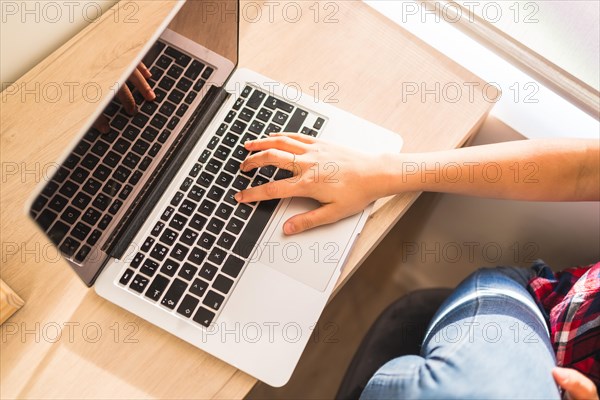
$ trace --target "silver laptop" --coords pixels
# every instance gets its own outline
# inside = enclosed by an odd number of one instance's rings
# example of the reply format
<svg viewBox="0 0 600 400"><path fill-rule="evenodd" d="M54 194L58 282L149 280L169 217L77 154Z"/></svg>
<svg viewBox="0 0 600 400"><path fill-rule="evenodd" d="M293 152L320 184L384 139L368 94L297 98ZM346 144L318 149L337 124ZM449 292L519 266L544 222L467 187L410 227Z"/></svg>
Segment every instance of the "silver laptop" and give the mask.
<svg viewBox="0 0 600 400"><path fill-rule="evenodd" d="M368 152L399 152L403 142L398 135L301 93L282 92L284 87L253 71L237 68L239 15L237 0L223 0L223 13L202 14L201 2L181 2L179 12L165 31L155 34L148 54L141 54L130 67L132 71L142 58L152 73L150 83L158 98L150 103L134 90L140 108L136 115L128 116L116 98L101 106L102 112L110 121L111 131L103 135L89 125L80 133L52 179L41 186L28 205L30 214L87 286L94 286L99 295L272 386L283 386L289 379L343 268L345 259L369 216L370 209L334 224L289 237L283 234L282 225L289 217L319 206L313 200L301 198L265 201L254 204L237 204L234 194L247 187L292 177L292 173L275 165L241 173L238 166L249 155L242 143L279 131L296 132L341 143ZM181 21L194 21L192 28Z"/></svg>

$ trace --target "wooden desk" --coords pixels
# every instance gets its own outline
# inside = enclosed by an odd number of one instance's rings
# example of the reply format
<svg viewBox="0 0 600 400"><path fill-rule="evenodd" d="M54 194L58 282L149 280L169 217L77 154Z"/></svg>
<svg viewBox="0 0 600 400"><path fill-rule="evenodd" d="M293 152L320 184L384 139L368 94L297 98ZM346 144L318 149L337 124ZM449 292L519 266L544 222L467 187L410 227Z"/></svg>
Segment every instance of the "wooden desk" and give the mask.
<svg viewBox="0 0 600 400"><path fill-rule="evenodd" d="M109 13L88 27L18 81L41 95L41 100L35 101L34 95L3 97L1 105L1 157L2 165L1 206L2 277L26 302L25 306L1 327L1 398L242 398L256 382L253 378L151 325L101 298L82 284L24 213L24 203L40 180L45 179L53 164L98 105L83 98L81 90L75 90L72 98L65 93L52 103L52 85L64 86L68 82L95 82L106 96L152 32L173 6L170 1L139 1L136 16L138 23L128 24ZM261 18L255 19L247 2L242 4L241 44L240 66L248 67L284 83L293 83L303 90L325 100L337 102L338 106L402 134L407 152L447 149L461 146L477 128L492 105L483 95L484 82L449 60L359 1L319 2L319 15L315 14L313 2L294 2L301 6L303 16L296 22L291 5L287 14L282 14L283 4L275 8L272 23L265 7ZM379 201L372 217L354 248L338 287L344 283L417 197L415 192ZM456 101L436 100L435 96L406 95L406 90L422 84L429 89L448 84L464 88L463 95ZM473 98L469 98L466 82L475 85Z"/></svg>

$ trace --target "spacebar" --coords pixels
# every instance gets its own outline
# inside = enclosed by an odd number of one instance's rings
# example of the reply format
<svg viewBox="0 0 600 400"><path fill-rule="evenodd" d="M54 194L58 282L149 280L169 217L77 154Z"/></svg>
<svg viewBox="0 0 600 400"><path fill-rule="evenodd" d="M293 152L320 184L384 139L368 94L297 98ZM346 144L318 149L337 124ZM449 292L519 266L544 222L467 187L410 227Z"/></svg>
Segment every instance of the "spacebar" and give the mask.
<svg viewBox="0 0 600 400"><path fill-rule="evenodd" d="M257 208L246 226L233 250L233 252L244 258L248 258L251 254L257 242L267 225L280 200L269 200L260 202Z"/></svg>

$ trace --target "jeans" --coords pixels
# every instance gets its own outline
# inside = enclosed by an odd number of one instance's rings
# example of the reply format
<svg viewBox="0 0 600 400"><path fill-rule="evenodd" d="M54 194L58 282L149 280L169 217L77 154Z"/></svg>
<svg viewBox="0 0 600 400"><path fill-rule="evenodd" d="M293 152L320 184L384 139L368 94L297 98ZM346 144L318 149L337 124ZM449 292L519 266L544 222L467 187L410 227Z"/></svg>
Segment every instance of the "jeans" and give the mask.
<svg viewBox="0 0 600 400"><path fill-rule="evenodd" d="M526 288L532 270L504 267L478 270L461 283L448 299L444 302L431 321L422 345L420 356L402 356L390 361L380 368L370 380L362 394L362 399L560 399L560 393L550 373L556 362L545 320Z"/></svg>

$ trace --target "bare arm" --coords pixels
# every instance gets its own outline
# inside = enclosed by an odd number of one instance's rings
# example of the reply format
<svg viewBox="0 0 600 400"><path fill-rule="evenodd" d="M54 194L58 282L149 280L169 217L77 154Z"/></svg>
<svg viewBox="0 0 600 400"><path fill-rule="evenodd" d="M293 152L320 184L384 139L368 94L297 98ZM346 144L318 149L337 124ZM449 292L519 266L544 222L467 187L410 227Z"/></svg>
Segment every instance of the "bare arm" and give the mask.
<svg viewBox="0 0 600 400"><path fill-rule="evenodd" d="M270 164L287 169L293 165L295 177L243 190L235 198L241 203L296 196L314 198L322 204L320 208L293 217L283 226L286 234L298 233L316 226L331 223L358 212L376 199L404 192L429 191L508 199L552 201L583 201L600 200L600 143L596 140L556 139L518 141L437 152L370 155L300 134L274 134L268 138L246 143L246 148L255 153L247 158L240 168L245 171ZM331 174L331 165L336 167L335 175Z"/></svg>
<svg viewBox="0 0 600 400"><path fill-rule="evenodd" d="M388 164L393 166L388 173L393 185L387 189L392 193L399 193L403 191L426 191L452 193L483 197L507 199L551 201L581 201L600 200L600 142L596 140L572 139L544 139L516 141L437 152L404 154L391 156L394 160Z"/></svg>

